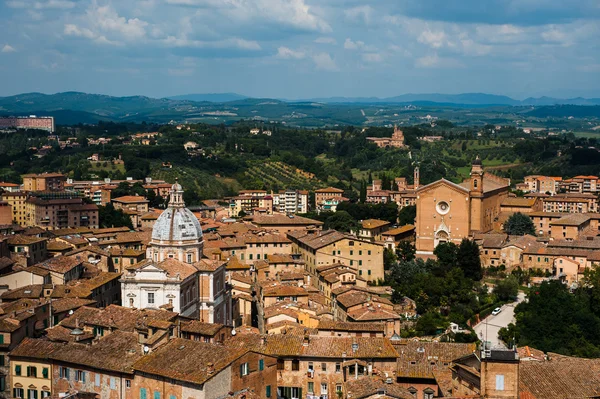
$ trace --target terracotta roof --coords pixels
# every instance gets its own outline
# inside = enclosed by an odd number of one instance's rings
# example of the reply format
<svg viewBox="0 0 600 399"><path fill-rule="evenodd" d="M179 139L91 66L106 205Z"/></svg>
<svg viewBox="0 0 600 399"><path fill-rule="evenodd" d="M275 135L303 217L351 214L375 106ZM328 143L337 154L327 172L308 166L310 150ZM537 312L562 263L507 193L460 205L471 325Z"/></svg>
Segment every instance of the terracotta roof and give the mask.
<svg viewBox="0 0 600 399"><path fill-rule="evenodd" d="M586 214L569 214L569 215L559 219L551 222L549 226L579 226L589 221L592 218Z"/></svg>
<svg viewBox="0 0 600 399"><path fill-rule="evenodd" d="M535 205L537 198L509 197L508 197L504 199L504 200L501 204L501 206L510 207L522 207L529 208Z"/></svg>
<svg viewBox="0 0 600 399"><path fill-rule="evenodd" d="M63 298L54 300L51 304L53 313L62 313L71 310L75 310L83 306L92 306L96 304L96 301L87 299L73 298Z"/></svg>
<svg viewBox="0 0 600 399"><path fill-rule="evenodd" d="M131 203L146 203L150 202L144 197L142 196L124 196L120 197L111 199L112 202Z"/></svg>
<svg viewBox="0 0 600 399"><path fill-rule="evenodd" d="M127 331L132 331L145 319L156 319L166 321L174 321L179 314L164 310L156 310L146 309L142 310L114 305L109 305L108 307L101 309L86 307L82 307L76 310L73 315L61 321L60 325L69 328L76 328L78 321L80 326L85 325L109 327Z"/></svg>
<svg viewBox="0 0 600 399"><path fill-rule="evenodd" d="M336 358L341 359L345 357L360 359L361 358L385 358L394 359L398 356L391 343L387 338L359 337L331 337L309 336L307 345L304 345L304 336L275 335L268 336L266 346L264 350L267 354L284 357L315 357ZM353 343L358 345L357 350L353 352Z"/></svg>
<svg viewBox="0 0 600 399"><path fill-rule="evenodd" d="M433 378L436 370L446 370L451 362L457 359L470 354L476 350L476 344L451 343L408 340L394 341L394 346L399 356L397 361L398 371L398 376L402 377L423 378Z"/></svg>
<svg viewBox="0 0 600 399"><path fill-rule="evenodd" d="M167 272L167 276L172 278L179 275L182 280L184 280L196 273L198 270L197 268L190 264L173 259L165 259L165 260L153 265Z"/></svg>
<svg viewBox="0 0 600 399"><path fill-rule="evenodd" d="M519 372L520 388L530 393L532 398L539 399L589 398L600 396L600 359L587 359L562 356L550 356L551 360L547 361L525 361L520 363Z"/></svg>
<svg viewBox="0 0 600 399"><path fill-rule="evenodd" d="M223 324L213 323L208 323L202 322L198 320L192 320L188 322L181 323L181 331L191 333L204 335L209 336L213 336L219 332L224 326Z"/></svg>
<svg viewBox="0 0 600 399"><path fill-rule="evenodd" d="M47 242L47 250L50 251L63 251L68 250L74 248L69 244L65 242L53 240Z"/></svg>
<svg viewBox="0 0 600 399"><path fill-rule="evenodd" d="M248 351L247 349L229 348L222 345L176 338L165 345L140 359L134 364L134 369L143 373L161 376L174 380L198 384L202 384L219 373L235 360Z"/></svg>
<svg viewBox="0 0 600 399"><path fill-rule="evenodd" d="M261 236L253 235L249 237L245 238L245 242L247 243L285 243L287 244L292 242L288 238L282 235L274 234L266 234Z"/></svg>
<svg viewBox="0 0 600 399"><path fill-rule="evenodd" d="M416 396L409 392L407 388L394 382L390 384L380 377L374 376L369 376L356 379L349 379L345 384L346 393L348 398L357 399L369 398L392 399L414 399Z"/></svg>
<svg viewBox="0 0 600 399"><path fill-rule="evenodd" d="M272 285L268 285L271 283L266 283L263 287L263 291L262 295L265 297L273 297L286 296L284 297L293 296L308 296L307 290L303 287L299 287L295 285L291 285L281 284L276 283Z"/></svg>
<svg viewBox="0 0 600 399"><path fill-rule="evenodd" d="M83 263L83 260L65 256L58 256L34 265L35 266L52 272L64 274L70 271Z"/></svg>
<svg viewBox="0 0 600 399"><path fill-rule="evenodd" d="M378 332L382 333L385 331L385 327L384 323L372 323L350 322L340 322L325 320L321 320L317 328L318 330L337 331L367 332Z"/></svg>
<svg viewBox="0 0 600 399"><path fill-rule="evenodd" d="M289 216L277 214L272 215L256 215L245 218L251 222L259 226L270 226L293 225L298 225L307 226L312 225L316 226L320 226L324 223L316 220L294 215Z"/></svg>
<svg viewBox="0 0 600 399"><path fill-rule="evenodd" d="M20 344L10 352L10 357L16 357L34 359L46 360L50 358L51 354L63 347L63 344L43 339L24 338Z"/></svg>
<svg viewBox="0 0 600 399"><path fill-rule="evenodd" d="M367 303L372 301L385 304L391 306L393 305L392 302L375 294L356 289L351 289L350 291L337 295L336 300L337 302L347 309L354 306Z"/></svg>
<svg viewBox="0 0 600 399"><path fill-rule="evenodd" d="M242 262L236 257L238 256L232 255L234 256L230 256L228 262L227 260L226 269L231 271L236 270L249 270L251 266L248 264Z"/></svg>
<svg viewBox="0 0 600 399"><path fill-rule="evenodd" d="M346 239L357 241L361 241L353 237L350 237L343 233L339 232L335 230L327 230L320 232L314 233L310 233L306 231L293 231L288 233L288 236L293 238L312 249L319 249L339 241Z"/></svg>
<svg viewBox="0 0 600 399"><path fill-rule="evenodd" d="M517 352L521 361L528 358L536 360L543 361L547 358L544 352L540 350L526 346L523 347L519 347L517 348Z"/></svg>
<svg viewBox="0 0 600 399"><path fill-rule="evenodd" d="M3 301L10 300L14 300L22 298L38 298L42 297L44 287L41 283L36 285L29 285L25 286L15 289L4 292L0 297Z"/></svg>
<svg viewBox="0 0 600 399"><path fill-rule="evenodd" d="M73 256L83 252L91 252L99 255L108 257L110 254L109 252L100 248L100 247L88 245L80 248L75 249L69 252L65 253L65 256Z"/></svg>
<svg viewBox="0 0 600 399"><path fill-rule="evenodd" d="M48 240L46 239L48 238L31 236L18 235L12 235L8 237L7 242L10 245L30 245L41 242Z"/></svg>
<svg viewBox="0 0 600 399"><path fill-rule="evenodd" d="M332 187L327 187L329 188L324 188L315 190L315 193L343 193L344 191L344 190Z"/></svg>
<svg viewBox="0 0 600 399"><path fill-rule="evenodd" d="M226 261L216 260L205 259L201 259L200 261L194 264L194 265L197 269L198 270L202 272L206 271L210 272L215 271L226 264Z"/></svg>
<svg viewBox="0 0 600 399"><path fill-rule="evenodd" d="M362 228L367 229L372 229L390 225L391 223L387 221L375 219L368 219L362 221Z"/></svg>
<svg viewBox="0 0 600 399"><path fill-rule="evenodd" d="M414 230L415 226L411 224L409 224L393 229L392 229L382 233L382 236L392 236L401 234L409 232Z"/></svg>
<svg viewBox="0 0 600 399"><path fill-rule="evenodd" d="M115 331L103 337L96 343L91 346L75 343L71 343L62 346L51 354L50 358L54 360L97 369L132 374L133 372L133 364L143 356L142 348L138 341L138 334L121 331Z"/></svg>
<svg viewBox="0 0 600 399"><path fill-rule="evenodd" d="M394 311L379 307L379 305L375 303L365 303L366 306L357 309L353 309L347 312L347 315L350 320L359 321L384 321L396 319L400 319L401 318L398 313L394 312Z"/></svg>

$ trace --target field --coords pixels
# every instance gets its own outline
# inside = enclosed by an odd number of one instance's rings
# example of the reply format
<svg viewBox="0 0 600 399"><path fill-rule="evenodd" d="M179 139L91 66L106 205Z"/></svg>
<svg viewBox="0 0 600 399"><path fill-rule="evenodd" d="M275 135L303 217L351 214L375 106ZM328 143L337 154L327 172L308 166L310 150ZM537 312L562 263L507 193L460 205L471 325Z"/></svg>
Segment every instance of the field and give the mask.
<svg viewBox="0 0 600 399"><path fill-rule="evenodd" d="M251 165L245 172L246 176L253 180L262 182L264 187L273 190L277 190L289 188L300 189L313 189L325 186L325 184L310 173L304 171L282 162L266 161L268 162L257 162Z"/></svg>
<svg viewBox="0 0 600 399"><path fill-rule="evenodd" d="M110 161L90 161L90 172L94 172L105 171L110 172L119 171L125 173L125 167L123 163L114 164Z"/></svg>

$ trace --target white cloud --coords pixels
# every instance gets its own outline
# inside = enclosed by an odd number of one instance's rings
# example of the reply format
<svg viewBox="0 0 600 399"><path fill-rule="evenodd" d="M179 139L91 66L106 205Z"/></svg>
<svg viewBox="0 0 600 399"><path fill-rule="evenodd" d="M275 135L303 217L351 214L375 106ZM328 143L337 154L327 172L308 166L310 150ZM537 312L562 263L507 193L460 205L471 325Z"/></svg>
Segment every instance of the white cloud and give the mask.
<svg viewBox="0 0 600 399"><path fill-rule="evenodd" d="M146 29L148 23L137 18L126 19L125 17L120 16L111 6L107 5L88 10L88 15L90 18L99 28L105 32L118 34L123 40L135 40L140 39L146 36Z"/></svg>
<svg viewBox="0 0 600 399"><path fill-rule="evenodd" d="M448 42L445 32L441 31L437 31L425 30L419 36L417 40L421 43L428 45L433 48L440 48L447 44Z"/></svg>
<svg viewBox="0 0 600 399"><path fill-rule="evenodd" d="M47 9L70 9L76 6L75 2L67 0L53 0L39 1L17 0L6 1L6 5L11 8L32 9L40 10Z"/></svg>
<svg viewBox="0 0 600 399"><path fill-rule="evenodd" d="M378 53L364 53L363 55L362 53L362 58L365 62L374 63L378 63L383 62L384 58L382 54Z"/></svg>
<svg viewBox="0 0 600 399"><path fill-rule="evenodd" d="M327 44L336 45L337 43L336 39L335 39L331 37L320 37L316 39L315 38L314 43L323 44Z"/></svg>
<svg viewBox="0 0 600 399"><path fill-rule="evenodd" d="M4 53L9 53L16 52L15 48L8 44L5 44L2 48L1 52Z"/></svg>
<svg viewBox="0 0 600 399"><path fill-rule="evenodd" d="M63 33L68 36L78 37L87 39L92 40L99 44L118 45L122 43L116 41L112 41L108 39L103 35L98 34L86 28L81 28L76 25L72 24L66 24L64 27Z"/></svg>
<svg viewBox="0 0 600 399"><path fill-rule="evenodd" d="M415 64L417 67L424 68L460 68L465 66L462 63L456 60L451 58L447 58L439 57L437 53L421 57L415 60Z"/></svg>
<svg viewBox="0 0 600 399"><path fill-rule="evenodd" d="M362 5L364 6L359 6L348 9L344 11L345 16L347 20L355 22L359 22L364 24L369 25L371 21L374 10L368 5Z"/></svg>
<svg viewBox="0 0 600 399"><path fill-rule="evenodd" d="M304 52L300 51L295 51L287 47L278 47L278 50L277 57L283 59L301 59L305 58L306 54Z"/></svg>
<svg viewBox="0 0 600 399"><path fill-rule="evenodd" d="M339 68L329 54L324 52L323 53L319 53L312 56L313 61L318 69L328 71L339 71Z"/></svg>
<svg viewBox="0 0 600 399"><path fill-rule="evenodd" d="M237 22L244 22L254 25L258 23L265 24L274 23L286 26L291 26L297 29L302 30L325 32L332 32L331 26L321 17L314 13L310 6L305 3L305 0L167 0L167 3L179 5L211 9L210 13L218 12L223 14L227 18L231 19Z"/></svg>
<svg viewBox="0 0 600 399"><path fill-rule="evenodd" d="M168 37L160 41L160 43L167 46L178 47L182 48L186 47L202 49L235 49L249 51L254 51L261 50L261 46L255 41L251 41L239 38L231 38L213 41L193 40L188 39L185 37L168 36Z"/></svg>
<svg viewBox="0 0 600 399"><path fill-rule="evenodd" d="M344 48L348 50L355 50L362 49L365 47L365 43L361 41L353 41L349 38L347 38L344 43Z"/></svg>

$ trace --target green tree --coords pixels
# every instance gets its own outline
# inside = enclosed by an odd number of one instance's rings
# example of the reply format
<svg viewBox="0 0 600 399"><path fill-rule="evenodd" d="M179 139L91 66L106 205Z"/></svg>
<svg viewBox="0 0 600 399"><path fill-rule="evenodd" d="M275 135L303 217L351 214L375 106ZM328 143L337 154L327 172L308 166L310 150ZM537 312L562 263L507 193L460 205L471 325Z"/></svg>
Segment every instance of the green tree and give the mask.
<svg viewBox="0 0 600 399"><path fill-rule="evenodd" d="M449 324L439 313L434 311L431 311L426 313L419 317L417 321L415 329L416 329L418 335L434 335L440 330L445 330Z"/></svg>
<svg viewBox="0 0 600 399"><path fill-rule="evenodd" d="M482 280L483 274L481 265L480 254L478 245L474 241L464 238L458 248L456 254L458 264L463 271L465 276L476 281Z"/></svg>
<svg viewBox="0 0 600 399"><path fill-rule="evenodd" d="M535 236L536 235L535 228L534 224L532 220L528 215L519 212L510 216L503 225L503 229L507 234L512 235L522 236L527 234Z"/></svg>
<svg viewBox="0 0 600 399"><path fill-rule="evenodd" d="M396 255L395 254L391 249L385 248L384 249L384 270L388 270L396 263L397 259Z"/></svg>
<svg viewBox="0 0 600 399"><path fill-rule="evenodd" d="M99 206L98 211L100 223L100 227L104 228L117 227L128 227L133 230L133 225L130 217L121 210L115 209L111 202L105 206Z"/></svg>
<svg viewBox="0 0 600 399"><path fill-rule="evenodd" d="M504 301L512 301L516 299L518 294L519 283L517 277L511 275L505 279L499 280L494 288L493 292L499 300Z"/></svg>
<svg viewBox="0 0 600 399"><path fill-rule="evenodd" d="M401 241L396 248L396 255L399 261L408 262L414 260L416 255L416 249L413 243L409 241Z"/></svg>
<svg viewBox="0 0 600 399"><path fill-rule="evenodd" d="M343 232L348 232L357 231L359 228L359 224L348 212L344 211L338 211L326 219L324 226L325 229L332 229L337 230Z"/></svg>
<svg viewBox="0 0 600 399"><path fill-rule="evenodd" d="M401 225L415 224L416 214L416 206L412 205L408 206L406 206L401 209L398 213L398 223Z"/></svg>

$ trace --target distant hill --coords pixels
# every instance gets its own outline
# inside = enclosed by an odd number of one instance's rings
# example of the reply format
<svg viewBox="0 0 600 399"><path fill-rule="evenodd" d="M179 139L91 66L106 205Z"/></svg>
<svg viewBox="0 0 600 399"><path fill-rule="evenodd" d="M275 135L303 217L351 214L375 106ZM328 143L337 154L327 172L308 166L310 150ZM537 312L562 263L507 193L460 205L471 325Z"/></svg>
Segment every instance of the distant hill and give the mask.
<svg viewBox="0 0 600 399"><path fill-rule="evenodd" d="M547 97L533 98L528 98L522 101L516 100L506 96L481 93L447 94L432 93L428 94L405 94L397 96L384 98L372 97L336 97L307 99L301 101L310 101L326 103L360 103L364 104L375 103L430 103L468 105L500 105L517 106L532 105L537 106L567 104L578 105L600 105L600 98L587 99L583 98L563 99Z"/></svg>
<svg viewBox="0 0 600 399"><path fill-rule="evenodd" d="M168 99L175 100L183 100L201 102L213 102L220 103L241 100L248 98L247 96L242 95L235 93L209 93L205 94L191 94L168 97Z"/></svg>
<svg viewBox="0 0 600 399"><path fill-rule="evenodd" d="M545 97L520 101L508 97L481 93L447 94L408 94L387 98L365 97L348 98L336 97L296 101L245 97L235 93L213 94L195 94L160 99L143 96L118 97L77 92L65 92L53 94L29 93L0 98L0 116L33 114L54 116L57 124L95 123L99 120L119 122L133 122L166 123L172 121L179 122L228 123L242 119L250 120L255 124L276 121L292 125L319 127L368 124L373 126L396 123L400 117L411 123L419 123L427 113L443 119L463 120L458 123L469 123L470 118L460 118L452 111L465 112L469 109L479 108L481 117L494 123L502 123L502 120L493 120L499 111L507 122L517 114L557 116L595 116L600 98L562 100Z"/></svg>

